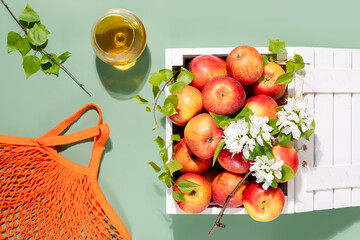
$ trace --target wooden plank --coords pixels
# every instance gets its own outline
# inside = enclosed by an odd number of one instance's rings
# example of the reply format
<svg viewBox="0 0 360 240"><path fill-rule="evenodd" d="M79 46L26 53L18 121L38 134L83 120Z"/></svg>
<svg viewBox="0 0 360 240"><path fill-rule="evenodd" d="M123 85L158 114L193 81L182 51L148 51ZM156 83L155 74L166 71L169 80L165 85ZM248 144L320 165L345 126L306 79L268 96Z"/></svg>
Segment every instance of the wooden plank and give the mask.
<svg viewBox="0 0 360 240"><path fill-rule="evenodd" d="M331 149L333 149L333 94L316 94L314 100L315 108L314 106L315 120L317 124L315 132L316 132L315 141L315 149L314 166L333 166L333 153ZM315 59L314 63L315 69L333 69L334 65L333 60L333 50L324 48L315 48ZM321 191L314 191L314 209L317 210L329 209L333 208L333 190L325 190Z"/></svg>
<svg viewBox="0 0 360 240"><path fill-rule="evenodd" d="M334 166L346 166L351 167L351 116L351 94L336 93L334 96L334 143L333 147L334 157ZM338 70L342 70L353 73L351 70L352 56L351 50L347 49L334 49L334 69ZM334 189L334 208L342 208L351 206L351 188ZM351 175L340 182L344 188L351 180ZM343 78L338 77L337 82L343 86ZM348 87L350 92L356 84ZM360 87L360 82L358 81L357 82ZM360 174L354 174L359 176L360 180Z"/></svg>
<svg viewBox="0 0 360 240"><path fill-rule="evenodd" d="M304 212L313 211L314 207L313 198L313 193L311 190L310 192L306 191L306 174L309 168L313 166L314 148L314 135L310 136L310 141L306 141L305 139L300 139L297 143L297 148L306 145L306 151L298 151L299 165L297 175L294 179L294 212ZM306 63L311 63L305 66L305 70L314 69L314 48L295 48L295 53L301 55ZM314 113L314 94L308 94L304 97L308 103L308 106L311 113ZM299 81L296 81L296 92L300 88ZM305 82L307 79L305 76Z"/></svg>
<svg viewBox="0 0 360 240"><path fill-rule="evenodd" d="M355 165L360 165L360 138L357 136L360 136L360 126L358 122L360 118L360 94L353 94L352 99L352 154L352 164ZM352 50L352 69L355 70L359 70L360 68L360 49L355 49L357 50ZM360 188L353 188L352 191L352 206L360 206Z"/></svg>

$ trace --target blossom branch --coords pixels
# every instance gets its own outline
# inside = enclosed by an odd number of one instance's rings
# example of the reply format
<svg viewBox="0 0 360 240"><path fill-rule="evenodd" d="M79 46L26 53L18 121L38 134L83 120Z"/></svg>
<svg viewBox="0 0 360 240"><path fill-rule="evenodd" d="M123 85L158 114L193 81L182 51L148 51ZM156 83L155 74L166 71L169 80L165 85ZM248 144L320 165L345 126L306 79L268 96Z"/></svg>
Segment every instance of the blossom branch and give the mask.
<svg viewBox="0 0 360 240"><path fill-rule="evenodd" d="M225 228L225 224L221 223L220 221L228 204L230 200L234 195L236 192L247 178L250 174L251 172L249 171L237 185L227 198L215 222L213 227L212 228L209 233L210 236L212 236L217 227L220 227Z"/></svg>

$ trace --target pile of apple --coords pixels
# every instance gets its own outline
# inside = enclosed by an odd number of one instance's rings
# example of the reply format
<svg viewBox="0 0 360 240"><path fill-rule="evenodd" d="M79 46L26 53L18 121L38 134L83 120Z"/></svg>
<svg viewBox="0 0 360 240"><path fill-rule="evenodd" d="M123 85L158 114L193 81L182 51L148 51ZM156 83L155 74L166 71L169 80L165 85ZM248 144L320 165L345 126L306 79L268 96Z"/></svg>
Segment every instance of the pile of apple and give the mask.
<svg viewBox="0 0 360 240"><path fill-rule="evenodd" d="M238 46L228 55L226 61L216 56L210 55L201 55L192 59L189 65L189 71L195 75L191 85L186 86L180 93L175 93L178 97L177 114L170 117L174 124L184 126L183 139L174 146L173 158L182 164L181 175L177 180L172 191L180 192L176 183L182 178L200 185L195 189L186 193L182 193L185 201L176 201L178 205L185 213L199 213L207 208L209 204L223 206L228 196L249 170L251 161L245 161L240 153L234 155L224 148L219 153L215 167L211 167L215 150L223 136L223 132L209 113L220 115L236 115L245 106L251 109L257 117L277 118L277 101L281 102L287 88L287 84L281 85L274 84L277 78L285 72L281 66L273 62L269 62L264 66L262 56L255 48L248 46ZM279 216L282 211L285 200L283 191L279 188L269 188L265 191L262 186L250 178L245 180L230 201L227 207L235 208L244 206L251 217L258 221L270 221ZM298 167L298 159L296 151L291 145L285 146L275 145L272 150L275 160L282 160L296 172Z"/></svg>

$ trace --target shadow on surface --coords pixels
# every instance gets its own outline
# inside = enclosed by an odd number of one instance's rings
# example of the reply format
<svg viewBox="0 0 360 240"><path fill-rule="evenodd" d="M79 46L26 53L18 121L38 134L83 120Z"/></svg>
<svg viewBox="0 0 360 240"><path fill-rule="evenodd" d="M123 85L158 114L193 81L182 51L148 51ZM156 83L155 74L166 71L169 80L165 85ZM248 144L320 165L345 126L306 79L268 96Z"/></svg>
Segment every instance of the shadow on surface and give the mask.
<svg viewBox="0 0 360 240"><path fill-rule="evenodd" d="M135 95L141 90L145 83L148 77L149 72L151 67L151 54L147 45L145 50L136 63L133 67L127 70L121 70L117 69L111 65L105 63L96 56L96 68L100 79L102 84L111 97L121 100L126 100L131 98Z"/></svg>
<svg viewBox="0 0 360 240"><path fill-rule="evenodd" d="M213 236L209 237L208 233L213 225L217 215L171 215L174 236L173 240L194 239L198 240L209 239L235 239L241 237L241 239L251 239L302 240L326 240L336 236L340 232L345 230L352 225L360 220L360 207L320 211L307 213L283 215L271 222L265 223L255 222L247 215L239 215L223 216L222 221L226 226L226 229L217 228Z"/></svg>

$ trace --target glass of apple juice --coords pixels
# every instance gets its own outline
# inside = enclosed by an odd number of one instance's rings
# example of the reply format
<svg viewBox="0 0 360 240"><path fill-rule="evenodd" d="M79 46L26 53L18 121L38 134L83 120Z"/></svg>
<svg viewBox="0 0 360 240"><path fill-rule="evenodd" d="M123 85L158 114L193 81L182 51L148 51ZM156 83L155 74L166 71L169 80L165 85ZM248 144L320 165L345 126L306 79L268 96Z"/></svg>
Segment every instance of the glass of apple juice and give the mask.
<svg viewBox="0 0 360 240"><path fill-rule="evenodd" d="M129 11L124 9L111 9L98 19L93 28L91 34L92 46L96 55L103 61L121 70L125 70L130 68L135 65L136 61L141 55L145 48L146 44L146 30L141 20L136 15Z"/></svg>

